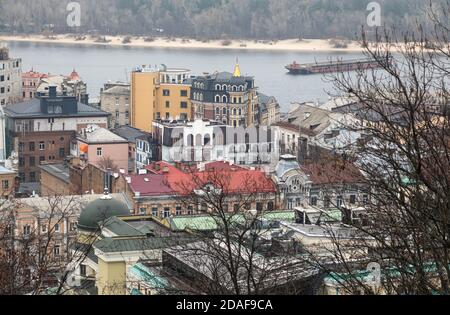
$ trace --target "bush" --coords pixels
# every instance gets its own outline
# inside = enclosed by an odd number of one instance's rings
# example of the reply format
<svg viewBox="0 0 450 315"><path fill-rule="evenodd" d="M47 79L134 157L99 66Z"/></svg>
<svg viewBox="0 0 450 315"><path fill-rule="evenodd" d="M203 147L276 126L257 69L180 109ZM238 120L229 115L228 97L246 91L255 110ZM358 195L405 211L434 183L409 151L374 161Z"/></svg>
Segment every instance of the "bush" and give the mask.
<svg viewBox="0 0 450 315"><path fill-rule="evenodd" d="M132 38L131 36L127 36L123 38L122 42L123 44L127 44L131 43L132 39Z"/></svg>
<svg viewBox="0 0 450 315"><path fill-rule="evenodd" d="M224 39L226 40L222 40L221 43L222 46L230 46L232 43L232 41L228 39Z"/></svg>

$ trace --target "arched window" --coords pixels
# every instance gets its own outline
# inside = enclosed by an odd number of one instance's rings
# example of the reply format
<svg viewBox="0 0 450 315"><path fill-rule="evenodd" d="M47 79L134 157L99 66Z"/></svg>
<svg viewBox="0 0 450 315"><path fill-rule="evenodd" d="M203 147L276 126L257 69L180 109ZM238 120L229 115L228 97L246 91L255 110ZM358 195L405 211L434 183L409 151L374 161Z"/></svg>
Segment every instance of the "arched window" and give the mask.
<svg viewBox="0 0 450 315"><path fill-rule="evenodd" d="M233 86L233 91L237 91L237 86Z"/></svg>
<svg viewBox="0 0 450 315"><path fill-rule="evenodd" d="M233 108L233 115L236 115L236 108Z"/></svg>
<svg viewBox="0 0 450 315"><path fill-rule="evenodd" d="M235 153L235 147L232 145L231 144L229 151L229 153Z"/></svg>
<svg viewBox="0 0 450 315"><path fill-rule="evenodd" d="M204 83L201 83L201 89L204 89Z"/></svg>
<svg viewBox="0 0 450 315"><path fill-rule="evenodd" d="M219 115L220 114L220 110L217 106L216 111L216 115Z"/></svg>
<svg viewBox="0 0 450 315"><path fill-rule="evenodd" d="M228 101L228 99L226 95L223 95L222 97L222 101L223 103L227 103Z"/></svg>
<svg viewBox="0 0 450 315"><path fill-rule="evenodd" d="M205 146L210 144L211 138L209 134L206 134L204 137L204 144Z"/></svg>
<svg viewBox="0 0 450 315"><path fill-rule="evenodd" d="M198 96L197 92L194 92L193 94L193 98L194 100L198 100Z"/></svg>
<svg viewBox="0 0 450 315"><path fill-rule="evenodd" d="M200 101L203 101L203 95L201 92L198 96Z"/></svg>
<svg viewBox="0 0 450 315"><path fill-rule="evenodd" d="M222 86L222 90L226 91L227 90L227 86L225 84Z"/></svg>
<svg viewBox="0 0 450 315"><path fill-rule="evenodd" d="M239 115L242 115L242 109L239 108Z"/></svg>
<svg viewBox="0 0 450 315"><path fill-rule="evenodd" d="M227 111L225 107L224 107L222 111L223 115L226 115Z"/></svg>
<svg viewBox="0 0 450 315"><path fill-rule="evenodd" d="M240 91L242 91L243 92L245 88L244 87L242 84L240 87Z"/></svg>
<svg viewBox="0 0 450 315"><path fill-rule="evenodd" d="M216 103L220 103L221 100L220 95L216 95L215 97L215 101Z"/></svg>
<svg viewBox="0 0 450 315"><path fill-rule="evenodd" d="M221 86L218 84L217 83L215 89L217 90L221 90Z"/></svg>

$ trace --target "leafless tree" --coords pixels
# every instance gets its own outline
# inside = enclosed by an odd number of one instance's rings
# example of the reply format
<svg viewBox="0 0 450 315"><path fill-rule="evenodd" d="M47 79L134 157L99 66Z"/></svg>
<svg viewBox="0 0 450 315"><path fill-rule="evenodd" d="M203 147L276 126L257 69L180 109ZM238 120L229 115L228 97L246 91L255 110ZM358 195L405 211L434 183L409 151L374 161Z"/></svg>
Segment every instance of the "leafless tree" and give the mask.
<svg viewBox="0 0 450 315"><path fill-rule="evenodd" d="M70 273L69 266L77 260L85 258L88 250L86 247L76 249L76 236L75 223L79 213L80 205L74 197L53 196L44 198L36 198L36 203L28 200L27 204L20 199L12 199L2 202L0 213L0 294L6 295L29 294L64 294L72 288L68 277Z"/></svg>
<svg viewBox="0 0 450 315"><path fill-rule="evenodd" d="M377 33L375 43L368 43L363 30L362 43L366 55L378 62L381 70L359 71L355 74L342 73L328 76L337 90L356 99L357 103L346 109L359 118L361 123L346 127L365 135L365 140L354 152L348 155L359 167L370 185L372 192L367 204L364 223L350 222L355 230L365 236L343 244L337 235L330 235L336 245L327 257L335 263L332 268L316 255L311 255L309 260L328 272L339 271L346 275L337 277L342 286L352 293L362 290L367 293L410 294L448 294L450 274L449 238L450 226L450 141L448 80L450 68L448 62L450 54L448 19L441 19L449 14L450 6L443 4L437 9L432 1L428 13L433 25L418 25L416 29L400 35L393 29L385 28L382 33ZM363 281L359 270L364 270L370 261L381 264L381 280L377 290ZM364 249L365 254L356 258L349 251L360 252ZM434 30L433 36L426 35L425 29Z"/></svg>
<svg viewBox="0 0 450 315"><path fill-rule="evenodd" d="M180 262L186 267L179 270L193 285L206 294L235 294L239 295L266 294L298 294L305 290L304 281L315 275L314 270L295 258L296 250L289 241L285 242L271 238L277 227L265 216L272 211L266 210L255 211L254 205L261 200L265 200L272 191L266 180L242 176L236 184L232 171L212 169L204 172L191 172L187 180L178 182L179 199L185 208L193 209L204 218L203 226L191 227L190 232L197 241L168 250L172 260Z"/></svg>

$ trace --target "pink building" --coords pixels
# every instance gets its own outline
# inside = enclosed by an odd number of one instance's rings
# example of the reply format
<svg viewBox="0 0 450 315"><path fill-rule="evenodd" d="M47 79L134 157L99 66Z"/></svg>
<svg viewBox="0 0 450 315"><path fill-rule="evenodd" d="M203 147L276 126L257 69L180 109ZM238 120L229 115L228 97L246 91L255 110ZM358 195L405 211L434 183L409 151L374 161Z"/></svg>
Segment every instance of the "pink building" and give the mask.
<svg viewBox="0 0 450 315"><path fill-rule="evenodd" d="M41 79L46 78L48 78L48 75L43 73L37 72L36 72L32 69L33 70L23 73L22 72L22 77L23 97L24 101L30 100L30 99L34 98L37 90L41 82Z"/></svg>
<svg viewBox="0 0 450 315"><path fill-rule="evenodd" d="M76 152L70 152L74 155L78 156L87 160L87 162L103 169L111 168L114 172L127 173L129 168L128 147L128 141L104 128L99 127L96 125L91 125L82 130L81 134L76 138Z"/></svg>

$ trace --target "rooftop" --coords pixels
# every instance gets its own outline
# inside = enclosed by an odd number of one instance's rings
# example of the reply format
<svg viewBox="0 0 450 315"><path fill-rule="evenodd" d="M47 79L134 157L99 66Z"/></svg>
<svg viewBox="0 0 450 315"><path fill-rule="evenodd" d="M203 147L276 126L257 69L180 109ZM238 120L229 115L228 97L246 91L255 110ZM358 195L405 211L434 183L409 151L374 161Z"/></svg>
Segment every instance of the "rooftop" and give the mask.
<svg viewBox="0 0 450 315"><path fill-rule="evenodd" d="M111 130L112 132L121 137L127 140L129 141L127 142L135 143L136 139L140 137L145 136L147 137L151 135L150 134L139 129L129 126L121 126L119 127Z"/></svg>
<svg viewBox="0 0 450 315"><path fill-rule="evenodd" d="M79 102L77 104L77 112L68 114L49 114L42 112L40 99L35 98L28 101L14 104L7 105L4 109L6 116L13 118L36 118L59 117L105 117L110 115L110 114L99 109ZM57 97L60 99L63 97Z"/></svg>
<svg viewBox="0 0 450 315"><path fill-rule="evenodd" d="M78 139L89 144L104 143L128 143L127 140L112 132L104 128L99 127L95 125L87 127L85 134L79 136Z"/></svg>
<svg viewBox="0 0 450 315"><path fill-rule="evenodd" d="M67 164L63 163L56 163L54 164L41 164L39 167L50 175L54 176L70 184L70 180L69 167Z"/></svg>

